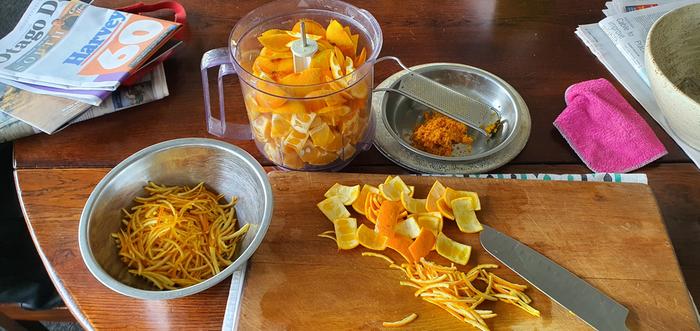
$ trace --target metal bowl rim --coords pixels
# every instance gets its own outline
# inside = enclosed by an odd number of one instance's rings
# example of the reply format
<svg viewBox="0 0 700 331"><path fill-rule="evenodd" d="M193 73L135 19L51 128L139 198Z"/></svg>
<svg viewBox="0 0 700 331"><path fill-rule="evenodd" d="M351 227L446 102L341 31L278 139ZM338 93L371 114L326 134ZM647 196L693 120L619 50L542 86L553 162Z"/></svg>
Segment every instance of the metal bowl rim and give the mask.
<svg viewBox="0 0 700 331"><path fill-rule="evenodd" d="M268 229L271 220L273 207L272 189L264 169L251 155L241 148L222 141L205 138L181 138L166 141L149 146L133 154L121 162L106 174L95 187L91 193L82 211L79 223L79 249L83 260L88 269L99 282L116 292L127 296L139 299L157 300L179 298L200 292L217 284L232 274L235 270L244 265L261 243ZM95 203L105 189L116 176L144 157L173 148L185 147L187 146L209 147L225 150L233 156L241 158L255 173L257 178L262 185L263 193L266 201L260 226L249 246L227 267L217 274L197 284L174 290L143 290L126 285L109 275L95 259L89 244L88 234L89 226L88 222Z"/></svg>
<svg viewBox="0 0 700 331"><path fill-rule="evenodd" d="M493 80L498 85L505 89L515 108L515 121L507 137L499 144L493 148L478 154L456 157L449 157L437 155L426 152L414 147L399 136L393 127L389 124L387 116L386 109L390 92L385 92L381 105L382 119L390 134L403 146L420 155L430 158L445 161L469 161L481 159L492 155L501 150L513 140L520 121L518 111L521 106L519 102L522 98L514 88L504 80L494 74L482 69L464 64L456 63L439 62L437 63L430 63L409 67L419 73L427 69L439 68L448 69L453 68L465 72L460 69L468 69L466 72L474 73ZM385 80L386 81L396 78L398 80L390 85L393 85L400 80L400 76L405 75L405 69L394 74Z"/></svg>

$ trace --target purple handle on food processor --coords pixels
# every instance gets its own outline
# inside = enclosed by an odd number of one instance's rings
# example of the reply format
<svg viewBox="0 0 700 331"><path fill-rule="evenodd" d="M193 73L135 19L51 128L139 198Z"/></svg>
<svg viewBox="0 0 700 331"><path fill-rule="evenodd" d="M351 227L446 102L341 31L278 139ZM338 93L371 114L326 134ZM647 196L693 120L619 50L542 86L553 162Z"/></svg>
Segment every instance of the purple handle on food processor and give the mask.
<svg viewBox="0 0 700 331"><path fill-rule="evenodd" d="M232 74L237 74L229 56L229 49L224 47L206 51L202 57L200 68L201 73L205 107L205 116L207 125L207 129L209 133L219 137L230 138L236 140L248 140L252 139L252 133L249 125L226 122L224 96L223 77ZM209 90L208 69L219 66L218 76L219 114L219 119L212 116Z"/></svg>

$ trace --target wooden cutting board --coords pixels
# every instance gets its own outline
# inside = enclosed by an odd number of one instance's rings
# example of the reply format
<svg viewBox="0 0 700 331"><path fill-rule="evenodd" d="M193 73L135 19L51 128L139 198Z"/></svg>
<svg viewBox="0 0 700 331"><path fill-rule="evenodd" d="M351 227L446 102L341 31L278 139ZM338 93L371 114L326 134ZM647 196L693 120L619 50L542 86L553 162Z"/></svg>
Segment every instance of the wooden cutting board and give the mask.
<svg viewBox="0 0 700 331"><path fill-rule="evenodd" d="M438 177L401 176L407 184L416 186L415 197L425 197L435 178L450 187L478 192L483 208L476 214L480 220L533 248L587 281L629 309L627 324L631 330L693 330L699 327L673 250L651 190L646 185L601 183L448 178ZM386 175L326 173L274 172L269 174L274 194L274 215L266 237L250 262L243 297L240 325L243 330L307 330L382 329L382 321L396 321L411 313L417 313L419 317L406 328L421 330L472 329L437 307L414 297L412 289L398 285L405 278L400 271L389 269L386 262L375 258L361 256L362 247L347 251L337 251L334 241L315 236L334 227L316 207L327 189L336 182L347 185L368 183L376 186L385 179ZM538 319L511 305L502 302L483 304L500 315L488 322L492 330L566 330L589 329L583 322L537 290L530 288L525 292L533 298L532 305L542 313ZM478 263L499 263L482 248L476 234L460 233L453 221L445 220L444 232L450 237L472 246L471 260L462 270L466 271ZM505 279L524 284L528 283L503 266L493 272ZM443 263L448 262L433 251L428 259ZM388 249L385 253L397 261L402 258Z"/></svg>

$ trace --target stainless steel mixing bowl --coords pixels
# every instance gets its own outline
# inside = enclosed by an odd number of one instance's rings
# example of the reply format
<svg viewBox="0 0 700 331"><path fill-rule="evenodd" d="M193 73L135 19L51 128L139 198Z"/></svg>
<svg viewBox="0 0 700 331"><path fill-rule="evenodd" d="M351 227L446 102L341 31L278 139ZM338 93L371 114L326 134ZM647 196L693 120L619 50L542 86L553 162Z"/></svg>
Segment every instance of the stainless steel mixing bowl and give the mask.
<svg viewBox="0 0 700 331"><path fill-rule="evenodd" d="M414 147L411 142L411 136L414 130L422 121L424 112L431 112L429 108L406 97L395 93L385 93L381 108L384 112L383 120L390 133L406 148L418 154L434 159L449 161L467 161L481 159L500 151L513 140L519 122L518 109L523 106L522 99L514 88L500 78L488 72L481 69L461 64L445 63L439 63L413 69L419 73L468 96L487 104L496 109L502 118L502 126L498 132L489 138L472 130L468 132L474 139L470 150L462 146L456 146L452 156L441 156L429 153ZM391 87L397 88L401 81L397 80Z"/></svg>
<svg viewBox="0 0 700 331"><path fill-rule="evenodd" d="M273 207L273 201L270 184L263 168L253 157L238 147L217 140L197 138L187 138L167 141L147 147L124 160L108 173L97 185L89 197L82 213L79 225L79 244L82 257L89 270L102 284L119 293L139 299L169 299L187 296L204 290L222 281L248 260L261 243L270 223ZM132 206L134 197L146 195L143 187L149 181L169 185L195 185L202 181L211 189L227 197L238 196L238 202L235 207L239 226L249 223L251 228L242 242L236 257L232 264L214 276L198 284L175 290L159 290L144 280L128 273L126 264L120 260L115 242L110 234L120 229L122 216L121 209Z"/></svg>

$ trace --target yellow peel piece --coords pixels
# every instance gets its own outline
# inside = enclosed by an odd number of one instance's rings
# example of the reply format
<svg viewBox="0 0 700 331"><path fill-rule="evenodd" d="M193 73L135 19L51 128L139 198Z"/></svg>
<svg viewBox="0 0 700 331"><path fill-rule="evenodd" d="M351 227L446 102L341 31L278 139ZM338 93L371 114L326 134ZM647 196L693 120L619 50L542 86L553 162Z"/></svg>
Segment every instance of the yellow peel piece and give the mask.
<svg viewBox="0 0 700 331"><path fill-rule="evenodd" d="M284 146L295 151L298 155L301 152L308 138L308 133L305 133L294 130L292 130L289 134L284 140Z"/></svg>
<svg viewBox="0 0 700 331"><path fill-rule="evenodd" d="M271 127L270 134L271 138L287 137L291 130L291 125L288 120L284 115L276 114L272 114L271 119Z"/></svg>
<svg viewBox="0 0 700 331"><path fill-rule="evenodd" d="M302 132L307 132L309 129L316 115L315 113L308 113L303 112L299 113L294 113L292 114L290 123L292 127L297 131Z"/></svg>
<svg viewBox="0 0 700 331"><path fill-rule="evenodd" d="M290 102L286 102L281 106L274 108L272 108L272 112L277 114L281 114L288 115L299 113L304 113L306 112L305 107L301 102L297 101L288 101Z"/></svg>
<svg viewBox="0 0 700 331"><path fill-rule="evenodd" d="M357 53L357 49L359 42L359 34L355 34L350 36L353 43L353 47L351 51L351 55L354 57Z"/></svg>
<svg viewBox="0 0 700 331"><path fill-rule="evenodd" d="M369 193L379 193L377 188L370 185L364 184L360 192L359 196L352 205L353 209L357 212L363 215L365 214L367 197Z"/></svg>
<svg viewBox="0 0 700 331"><path fill-rule="evenodd" d="M386 177L384 183L382 184L386 184L385 185L389 183L389 180L390 182L393 178L394 177L390 175Z"/></svg>
<svg viewBox="0 0 700 331"><path fill-rule="evenodd" d="M365 63L367 54L366 50L367 49L363 47L355 62L356 67L360 67L361 65Z"/></svg>
<svg viewBox="0 0 700 331"><path fill-rule="evenodd" d="M360 191L360 185L348 186L343 185L336 183L323 195L328 198L335 196L339 197L344 205L351 205L359 197Z"/></svg>
<svg viewBox="0 0 700 331"><path fill-rule="evenodd" d="M420 233L421 228L417 222L413 217L410 217L405 220L396 224L394 227L394 231L398 234L408 237L412 239L417 238Z"/></svg>
<svg viewBox="0 0 700 331"><path fill-rule="evenodd" d="M251 126L255 135L258 140L266 141L271 138L271 119L267 116L259 116L251 121Z"/></svg>
<svg viewBox="0 0 700 331"><path fill-rule="evenodd" d="M441 214L446 218L451 219L449 220L454 220L454 216L450 206L448 205L444 199L445 198L442 198L437 201L437 207Z"/></svg>
<svg viewBox="0 0 700 331"><path fill-rule="evenodd" d="M315 34L308 32L306 34L306 38L312 40L316 41L321 39L325 36ZM296 39L301 39L302 37L300 32L290 31L286 31L287 34L295 38Z"/></svg>
<svg viewBox="0 0 700 331"><path fill-rule="evenodd" d="M437 218L426 216L419 216L415 219L420 229L425 228L429 230L436 236L442 231L443 221L442 223L442 218Z"/></svg>
<svg viewBox="0 0 700 331"><path fill-rule="evenodd" d="M389 181L379 185L379 189L381 194L385 199L393 201L400 201L402 193L410 193L411 191L410 189L403 181L399 176L396 176L389 180Z"/></svg>
<svg viewBox="0 0 700 331"><path fill-rule="evenodd" d="M317 204L317 206L330 221L333 221L337 219L346 218L350 217L351 215L344 205L342 199L336 196L333 196L322 201Z"/></svg>
<svg viewBox="0 0 700 331"><path fill-rule="evenodd" d="M257 38L262 45L270 50L277 52L288 52L289 48L285 45L296 39L294 37L286 33L286 31L282 31L282 33L268 33L271 31L277 32L282 30L269 30Z"/></svg>
<svg viewBox="0 0 700 331"><path fill-rule="evenodd" d="M345 74L348 75L354 71L355 69L353 65L353 61L352 58L346 56L345 59Z"/></svg>
<svg viewBox="0 0 700 331"><path fill-rule="evenodd" d="M265 57L271 60L292 58L293 56L290 52L284 51L286 52L276 52L267 48L268 47L263 47L260 52L260 56Z"/></svg>
<svg viewBox="0 0 700 331"><path fill-rule="evenodd" d="M427 199L415 199L411 197L410 192L403 192L401 196L401 201L404 207L408 212L413 213L422 213L427 212L425 207Z"/></svg>
<svg viewBox="0 0 700 331"><path fill-rule="evenodd" d="M342 48L352 49L353 45L353 42L350 35L348 33L339 22L335 20L331 20L326 30L326 39L330 42Z"/></svg>
<svg viewBox="0 0 700 331"><path fill-rule="evenodd" d="M439 209L437 207L437 202L444 194L445 188L440 182L436 180L433 184L426 199L426 204L425 209L430 212L439 212Z"/></svg>
<svg viewBox="0 0 700 331"><path fill-rule="evenodd" d="M334 226L336 235L337 244L339 248L347 250L352 249L358 246L359 242L357 238L357 222L355 218L341 218L333 221Z"/></svg>
<svg viewBox="0 0 700 331"><path fill-rule="evenodd" d="M470 197L474 202L474 210L478 210L477 211L481 209L480 203L478 195L474 192L466 191L459 191L448 187L446 188L442 197L444 199L448 206L451 206L451 202L457 198Z"/></svg>
<svg viewBox="0 0 700 331"><path fill-rule="evenodd" d="M416 213L408 215L416 218L421 217L430 217L440 219L442 219L442 214L438 211L434 212L430 212Z"/></svg>
<svg viewBox="0 0 700 331"><path fill-rule="evenodd" d="M342 58L340 61L337 56L335 52L331 53L329 61L331 72L334 79L338 79L342 77L343 76L342 65Z"/></svg>
<svg viewBox="0 0 700 331"><path fill-rule="evenodd" d="M474 203L471 197L464 197L452 200L452 208L455 218L457 224L460 230L461 231L467 233L475 233L483 230L483 227L478 220L475 213L474 209Z"/></svg>
<svg viewBox="0 0 700 331"><path fill-rule="evenodd" d="M292 27L292 32L301 32L301 24L302 20L305 24L305 27L308 34L318 35L321 36L325 36L326 30L322 25L315 21L310 19L301 19Z"/></svg>
<svg viewBox="0 0 700 331"><path fill-rule="evenodd" d="M291 73L285 76L280 79L280 83L287 85L294 85L298 86L305 85L311 85L320 84L322 81L321 75L323 69L311 67L298 73Z"/></svg>
<svg viewBox="0 0 700 331"><path fill-rule="evenodd" d="M335 139L335 136L331 128L324 122L322 124L314 128L309 130L309 133L313 143L315 146L327 149Z"/></svg>
<svg viewBox="0 0 700 331"><path fill-rule="evenodd" d="M369 249L376 250L382 250L386 249L388 240L386 236L380 234L362 224L357 229L357 237L359 244Z"/></svg>
<svg viewBox="0 0 700 331"><path fill-rule="evenodd" d="M329 69L330 65L330 58L333 51L332 49L326 49L315 54L312 58L310 65L310 67L315 68L325 69Z"/></svg>
<svg viewBox="0 0 700 331"><path fill-rule="evenodd" d="M455 241L449 238L442 233L439 233L437 237L436 246L437 251L440 255L457 264L466 265L469 259L471 251L471 246L465 245Z"/></svg>

